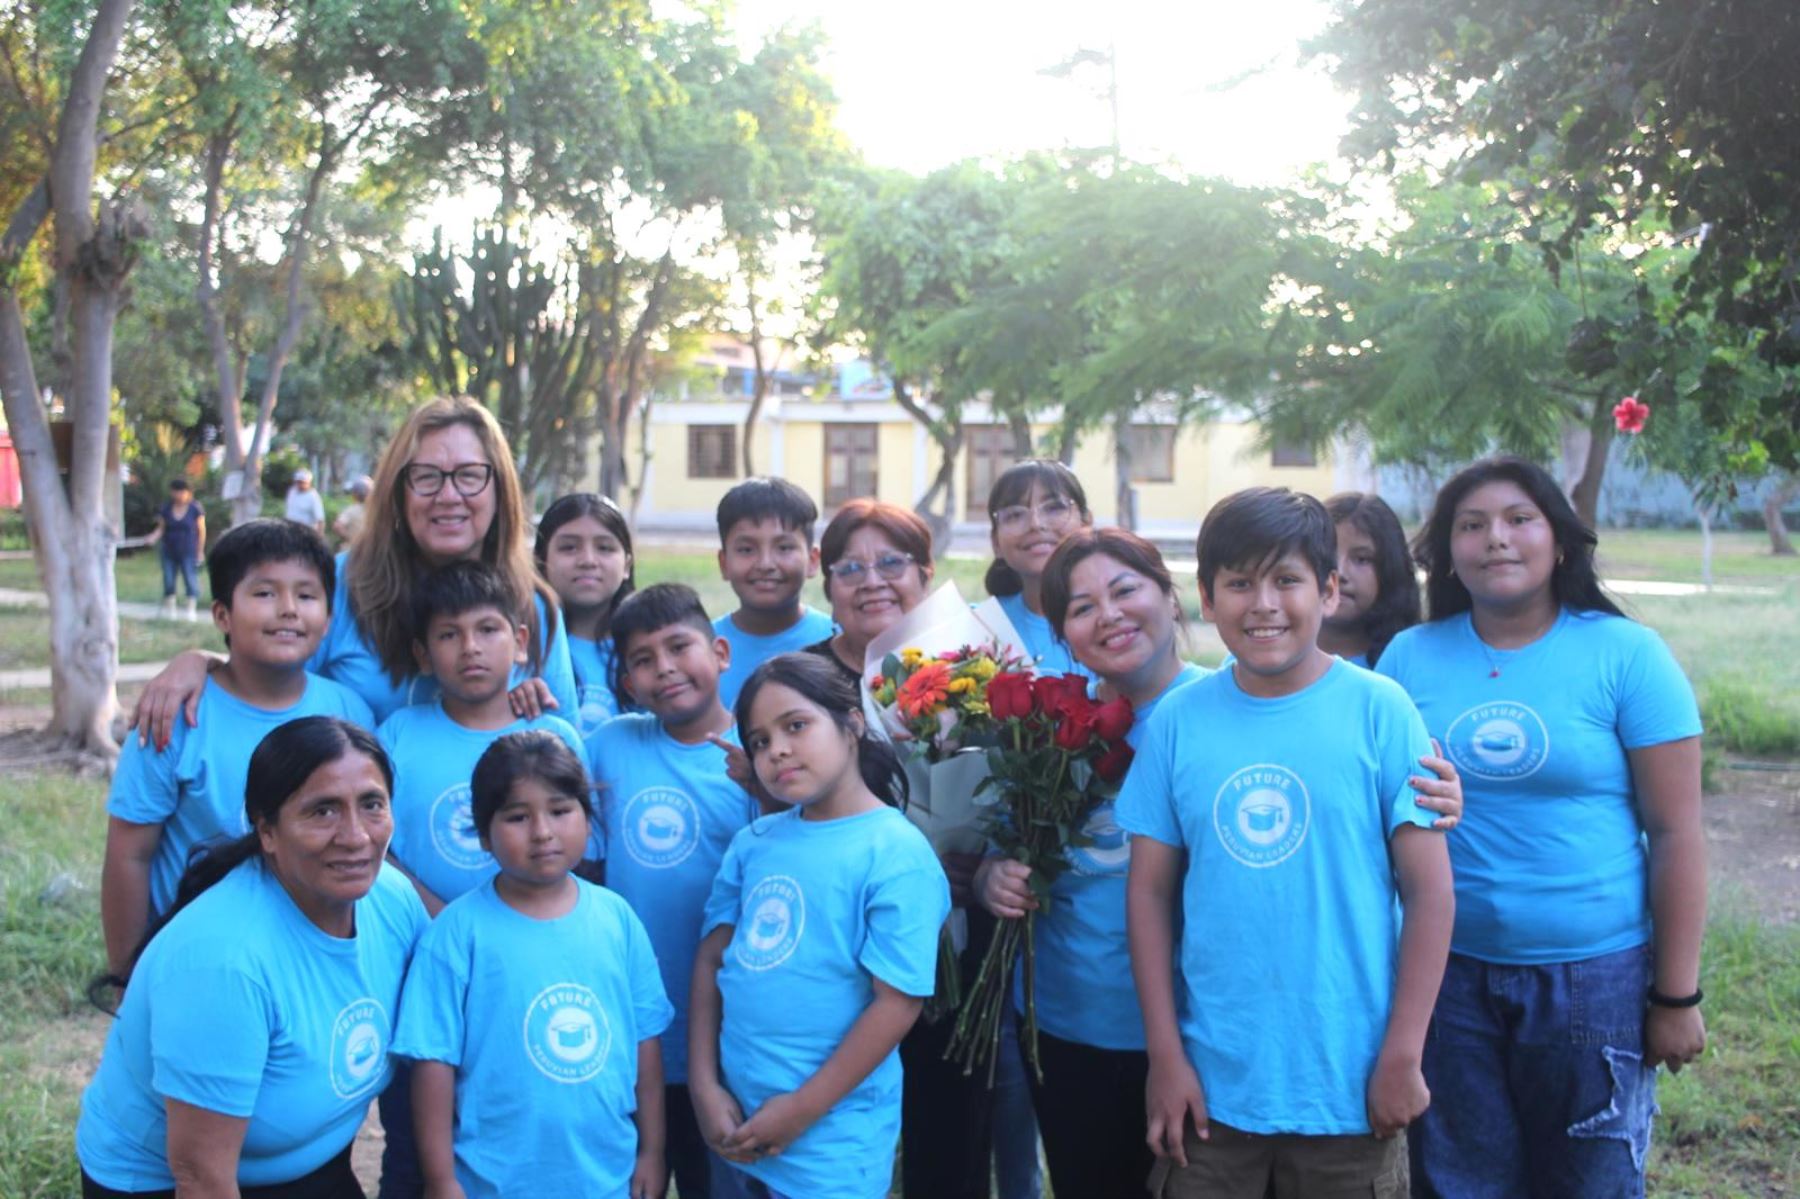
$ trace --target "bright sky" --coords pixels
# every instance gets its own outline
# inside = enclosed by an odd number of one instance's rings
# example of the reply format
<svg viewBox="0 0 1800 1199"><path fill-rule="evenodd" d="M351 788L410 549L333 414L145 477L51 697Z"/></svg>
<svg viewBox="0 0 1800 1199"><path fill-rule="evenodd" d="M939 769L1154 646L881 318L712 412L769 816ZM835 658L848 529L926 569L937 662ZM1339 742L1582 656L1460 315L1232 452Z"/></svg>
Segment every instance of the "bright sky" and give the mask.
<svg viewBox="0 0 1800 1199"><path fill-rule="evenodd" d="M1038 74L1082 48L1117 47L1122 142L1129 157L1152 162L1174 161L1190 173L1223 175L1246 184L1285 182L1306 164L1334 159L1350 100L1334 89L1318 65L1302 66L1299 43L1322 28L1329 14L1324 0L915 0L899 5L856 0L739 0L737 24L749 35L790 21L818 20L831 40L826 68L837 84L841 123L850 138L874 164L921 172L970 156L1004 157L1035 148L1106 145L1110 138L1104 67L1084 67L1069 81Z"/></svg>

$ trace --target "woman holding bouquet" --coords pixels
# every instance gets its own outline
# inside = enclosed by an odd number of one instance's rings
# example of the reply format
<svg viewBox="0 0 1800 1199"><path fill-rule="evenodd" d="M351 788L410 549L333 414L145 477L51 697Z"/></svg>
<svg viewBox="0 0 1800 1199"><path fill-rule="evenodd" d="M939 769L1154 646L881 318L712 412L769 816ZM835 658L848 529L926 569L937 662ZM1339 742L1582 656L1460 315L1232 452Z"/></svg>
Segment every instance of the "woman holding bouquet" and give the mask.
<svg viewBox="0 0 1800 1199"><path fill-rule="evenodd" d="M841 506L820 537L821 572L837 633L805 649L832 662L861 692L867 645L925 600L934 571L931 530L912 510L867 497ZM992 1101L984 1079L965 1075L959 1065L944 1059L951 1020L918 1021L900 1044L904 1069L902 1107L903 1194L910 1199L986 1199ZM979 854L945 854L940 859L949 880L954 905L967 908Z"/></svg>
<svg viewBox="0 0 1800 1199"><path fill-rule="evenodd" d="M1129 846L1108 802L1093 809L1049 891L1049 907L1041 908L1030 887L1030 871L1023 863L996 857L982 864L974 886L982 905L1001 919L1019 919L1034 910L1035 1007L1042 1081L1032 1086L1053 1188L1058 1195L1129 1195L1141 1190L1154 1162L1146 1140L1144 1093L1148 1068L1144 1029L1132 979L1126 933L1126 888ZM1134 716L1125 743L1134 747L1161 700L1207 673L1179 656L1180 601L1172 578L1155 546L1132 533L1117 528L1079 528L1063 539L1044 567L1041 586L1044 614L1077 662L1098 678L1102 698L1129 700ZM1424 806L1446 814L1444 828L1454 824L1461 811L1460 790L1447 763L1425 759L1440 778L1414 781ZM1125 774L1130 755L1095 763L1098 774ZM1025 1006L1021 969L1014 1003Z"/></svg>

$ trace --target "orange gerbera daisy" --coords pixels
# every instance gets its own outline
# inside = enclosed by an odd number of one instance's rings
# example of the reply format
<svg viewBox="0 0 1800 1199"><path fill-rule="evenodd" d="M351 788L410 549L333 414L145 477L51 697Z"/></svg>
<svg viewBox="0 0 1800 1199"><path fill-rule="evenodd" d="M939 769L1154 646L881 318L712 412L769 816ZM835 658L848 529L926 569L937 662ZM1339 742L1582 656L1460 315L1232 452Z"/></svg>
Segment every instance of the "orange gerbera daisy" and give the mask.
<svg viewBox="0 0 1800 1199"><path fill-rule="evenodd" d="M896 703L901 715L909 720L932 714L947 701L951 669L941 661L924 664L902 683L898 689Z"/></svg>

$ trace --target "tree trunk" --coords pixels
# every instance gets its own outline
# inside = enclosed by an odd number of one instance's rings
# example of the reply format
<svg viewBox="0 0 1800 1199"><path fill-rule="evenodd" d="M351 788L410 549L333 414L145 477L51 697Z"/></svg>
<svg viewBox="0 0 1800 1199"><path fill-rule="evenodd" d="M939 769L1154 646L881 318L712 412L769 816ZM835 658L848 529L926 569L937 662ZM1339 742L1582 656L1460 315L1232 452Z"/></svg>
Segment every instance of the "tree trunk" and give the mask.
<svg viewBox="0 0 1800 1199"><path fill-rule="evenodd" d="M1137 525L1136 498L1133 483L1131 449L1128 438L1132 413L1130 410L1121 410L1115 414L1114 438L1115 452L1115 523L1121 527L1135 532Z"/></svg>
<svg viewBox="0 0 1800 1199"><path fill-rule="evenodd" d="M73 424L68 491L62 487L16 293L0 286L0 394L19 461L39 568L49 600L53 716L49 732L55 742L108 764L117 758L109 727L116 708L117 616L113 569L115 533L105 522L103 496L111 403L111 362L114 321L144 222L129 206L115 205L94 213L92 191L98 119L104 89L131 6L129 0L102 0L69 81L50 169L48 193L54 206L57 275L66 282L73 347L66 409ZM7 227L5 251L21 252L43 220L42 197L34 190Z"/></svg>
<svg viewBox="0 0 1800 1199"><path fill-rule="evenodd" d="M214 261L215 243L222 246L223 172L231 148L235 119L207 140L203 164L204 191L202 220L198 243L198 265L195 298L213 361L217 404L221 421L227 470L242 472L246 448L243 439L242 402L244 358L233 352L218 301L217 268Z"/></svg>
<svg viewBox="0 0 1800 1199"><path fill-rule="evenodd" d="M1766 527L1771 543L1771 554L1777 556L1794 556L1796 551L1783 517L1783 508L1800 494L1800 474L1786 475L1781 482L1774 486L1765 498L1762 507Z"/></svg>
<svg viewBox="0 0 1800 1199"><path fill-rule="evenodd" d="M741 453L742 467L746 478L755 477L753 441L755 429L763 409L772 381L773 368L765 359L754 274L746 278L747 301L750 323L750 337L753 362L753 388L750 406L743 425Z"/></svg>
<svg viewBox="0 0 1800 1199"><path fill-rule="evenodd" d="M912 394L904 381L895 376L893 380L893 393L897 404L924 427L941 449L941 462L933 481L915 505L915 511L926 520L939 553L947 552L956 513L955 473L964 439L964 430L959 417L948 412L937 418ZM933 507L942 497L941 510Z"/></svg>
<svg viewBox="0 0 1800 1199"><path fill-rule="evenodd" d="M288 249L289 267L284 300L284 322L269 360L267 375L259 402L255 425L244 461L241 489L233 503L233 524L242 523L260 515L262 497L260 476L284 368L300 337L310 307L301 292L311 231L317 214L323 182L334 168L337 151L329 124L321 132L319 158L309 178L301 209L297 213Z"/></svg>
<svg viewBox="0 0 1800 1199"><path fill-rule="evenodd" d="M1013 439L1015 457L1021 460L1038 456L1029 417L1025 412L1016 409L1007 413L1007 423Z"/></svg>
<svg viewBox="0 0 1800 1199"><path fill-rule="evenodd" d="M1582 473L1571 489L1570 499L1580 519L1591 529L1596 525L1598 499L1607 463L1608 453L1615 435L1615 423L1605 398L1597 398L1589 424L1589 438Z"/></svg>
<svg viewBox="0 0 1800 1199"><path fill-rule="evenodd" d="M1714 584L1713 573L1714 541L1713 530L1714 509L1711 503L1696 494L1694 498L1695 509L1701 532L1701 580L1703 587L1710 590Z"/></svg>

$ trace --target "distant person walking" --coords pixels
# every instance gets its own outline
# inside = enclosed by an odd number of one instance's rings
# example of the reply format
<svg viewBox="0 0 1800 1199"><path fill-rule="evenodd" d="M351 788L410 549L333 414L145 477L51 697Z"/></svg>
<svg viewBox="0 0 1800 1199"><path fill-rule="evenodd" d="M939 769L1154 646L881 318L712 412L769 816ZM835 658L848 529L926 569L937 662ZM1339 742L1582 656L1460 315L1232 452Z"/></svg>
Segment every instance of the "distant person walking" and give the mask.
<svg viewBox="0 0 1800 1199"><path fill-rule="evenodd" d="M364 474L351 483L348 490L354 501L342 510L334 521L332 527L339 549L347 549L361 531L365 520L365 503L372 489L372 479Z"/></svg>
<svg viewBox="0 0 1800 1199"><path fill-rule="evenodd" d="M169 499L158 511L155 525L147 540L159 548L163 579L163 596L158 615L172 620L175 616L176 579L178 574L185 588L185 619L196 620L198 588L197 569L203 558L206 541L204 508L193 498L190 483L184 478L176 478L169 483Z"/></svg>
<svg viewBox="0 0 1800 1199"><path fill-rule="evenodd" d="M307 525L322 535L325 531L325 514L322 500L313 486L313 477L310 469L302 468L294 473L291 485L286 495L285 515L288 520Z"/></svg>

